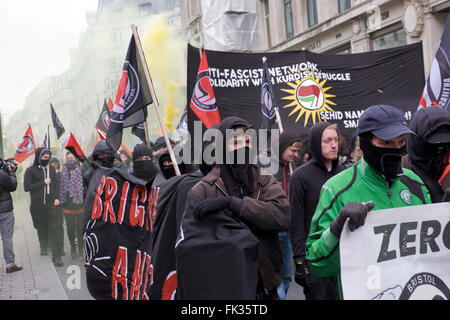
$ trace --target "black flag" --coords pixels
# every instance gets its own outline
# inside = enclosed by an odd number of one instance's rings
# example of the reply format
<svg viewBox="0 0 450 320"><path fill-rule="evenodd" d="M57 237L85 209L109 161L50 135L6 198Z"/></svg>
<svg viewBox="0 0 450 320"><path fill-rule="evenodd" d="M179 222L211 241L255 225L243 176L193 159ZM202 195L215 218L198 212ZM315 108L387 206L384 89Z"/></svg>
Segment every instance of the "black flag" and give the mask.
<svg viewBox="0 0 450 320"><path fill-rule="evenodd" d="M42 148L50 149L50 139L48 133L48 131L45 135L42 146Z"/></svg>
<svg viewBox="0 0 450 320"><path fill-rule="evenodd" d="M261 91L261 108L262 116L261 129L266 129L270 130L272 126L275 122L275 109L276 107L274 101L272 86L270 75L268 70L266 58L263 56L263 71Z"/></svg>
<svg viewBox="0 0 450 320"><path fill-rule="evenodd" d="M106 100L104 100L104 104L101 112L98 119L95 127L105 133L105 135L108 130L110 122L110 115L111 117L110 111L106 102Z"/></svg>
<svg viewBox="0 0 450 320"><path fill-rule="evenodd" d="M132 134L136 136L145 144L147 144L147 142L145 132L144 124L143 122L133 126L133 127L131 131Z"/></svg>
<svg viewBox="0 0 450 320"><path fill-rule="evenodd" d="M123 128L134 126L145 121L147 117L147 110L146 106L153 102L150 94L149 87L144 75L144 67L139 59L134 37L132 35L125 60L121 77L110 120L110 125L107 132L106 141L115 152L119 149L122 139L122 132Z"/></svg>
<svg viewBox="0 0 450 320"><path fill-rule="evenodd" d="M58 139L64 134L65 130L62 124L59 120L56 114L52 105L51 103L50 105L51 109L51 113L53 126L55 128L57 136L57 140Z"/></svg>

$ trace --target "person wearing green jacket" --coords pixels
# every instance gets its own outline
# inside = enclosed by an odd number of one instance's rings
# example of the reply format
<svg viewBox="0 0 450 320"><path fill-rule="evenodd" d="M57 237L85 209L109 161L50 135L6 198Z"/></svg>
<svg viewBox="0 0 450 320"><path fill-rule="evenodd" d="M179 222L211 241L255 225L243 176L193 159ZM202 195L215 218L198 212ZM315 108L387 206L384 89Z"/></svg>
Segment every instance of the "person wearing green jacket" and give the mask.
<svg viewBox="0 0 450 320"><path fill-rule="evenodd" d="M349 219L349 229L353 231L363 225L369 210L374 210L427 204L431 203L429 192L420 178L410 170L401 168L401 157L405 152L406 134L414 134L407 126L403 112L391 106L385 105L375 105L367 109L360 117L357 132L360 139L360 146L363 152L362 158L353 166L330 178L322 187L318 204L312 219L310 230L306 245L306 259L313 273L320 277L327 277L338 274L339 292L342 300L342 290L340 280L340 268L339 239L346 220Z"/></svg>

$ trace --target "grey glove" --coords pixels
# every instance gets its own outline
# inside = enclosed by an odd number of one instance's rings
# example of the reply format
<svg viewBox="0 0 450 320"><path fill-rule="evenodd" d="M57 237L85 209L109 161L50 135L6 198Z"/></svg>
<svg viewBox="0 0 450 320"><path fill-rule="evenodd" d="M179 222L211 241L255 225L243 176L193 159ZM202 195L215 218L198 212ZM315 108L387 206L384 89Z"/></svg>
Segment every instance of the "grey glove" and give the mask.
<svg viewBox="0 0 450 320"><path fill-rule="evenodd" d="M331 222L330 226L330 230L336 237L340 238L341 232L348 217L349 219L349 227L351 232L358 228L364 225L367 213L375 207L375 203L371 202L364 204L357 202L350 202L346 203L335 220Z"/></svg>
<svg viewBox="0 0 450 320"><path fill-rule="evenodd" d="M442 198L441 202L450 202L450 188L447 188L445 191L445 192Z"/></svg>

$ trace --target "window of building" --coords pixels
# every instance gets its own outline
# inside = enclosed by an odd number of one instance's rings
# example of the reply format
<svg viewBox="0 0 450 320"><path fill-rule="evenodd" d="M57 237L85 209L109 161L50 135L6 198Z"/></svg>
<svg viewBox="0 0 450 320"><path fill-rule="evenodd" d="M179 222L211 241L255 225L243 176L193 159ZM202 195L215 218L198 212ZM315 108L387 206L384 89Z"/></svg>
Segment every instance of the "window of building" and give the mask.
<svg viewBox="0 0 450 320"><path fill-rule="evenodd" d="M152 3L151 2L147 2L145 3L139 4L139 11L141 15L147 15L151 14L152 7Z"/></svg>
<svg viewBox="0 0 450 320"><path fill-rule="evenodd" d="M351 8L351 0L338 0L339 13L342 13Z"/></svg>
<svg viewBox="0 0 450 320"><path fill-rule="evenodd" d="M351 45L350 43L346 43L346 44L333 48L325 52L322 53L326 54L351 54Z"/></svg>
<svg viewBox="0 0 450 320"><path fill-rule="evenodd" d="M316 0L307 0L307 5L308 19L308 23L309 27L311 27L316 24L318 23L317 6Z"/></svg>
<svg viewBox="0 0 450 320"><path fill-rule="evenodd" d="M265 24L266 36L267 44L268 48L271 48L271 42L270 23L270 17L269 4L269 0L265 0L263 1L264 7L264 16Z"/></svg>
<svg viewBox="0 0 450 320"><path fill-rule="evenodd" d="M286 35L287 39L291 38L294 34L293 26L292 11L292 5L291 0L284 0L285 21L286 33Z"/></svg>
<svg viewBox="0 0 450 320"><path fill-rule="evenodd" d="M374 51L378 50L391 48L406 45L407 43L406 35L405 30L403 28L392 31L379 35L374 34L371 38L372 38L372 48Z"/></svg>

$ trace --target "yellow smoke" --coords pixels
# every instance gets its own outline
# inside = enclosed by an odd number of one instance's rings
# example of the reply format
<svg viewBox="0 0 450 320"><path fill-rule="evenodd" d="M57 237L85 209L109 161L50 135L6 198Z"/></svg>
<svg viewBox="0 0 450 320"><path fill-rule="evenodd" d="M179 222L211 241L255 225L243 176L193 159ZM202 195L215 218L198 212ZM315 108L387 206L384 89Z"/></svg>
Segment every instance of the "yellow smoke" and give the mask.
<svg viewBox="0 0 450 320"><path fill-rule="evenodd" d="M182 108L182 95L180 95L181 79L177 79L177 75L180 75L182 71L187 70L182 65L184 58L184 49L183 44L173 33L167 24L163 15L156 15L151 18L148 25L145 28L144 34L142 42L144 52L160 107L161 111L164 115L164 122L166 127L169 132L173 132L173 121ZM150 111L149 117L152 115Z"/></svg>

